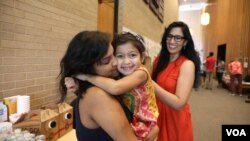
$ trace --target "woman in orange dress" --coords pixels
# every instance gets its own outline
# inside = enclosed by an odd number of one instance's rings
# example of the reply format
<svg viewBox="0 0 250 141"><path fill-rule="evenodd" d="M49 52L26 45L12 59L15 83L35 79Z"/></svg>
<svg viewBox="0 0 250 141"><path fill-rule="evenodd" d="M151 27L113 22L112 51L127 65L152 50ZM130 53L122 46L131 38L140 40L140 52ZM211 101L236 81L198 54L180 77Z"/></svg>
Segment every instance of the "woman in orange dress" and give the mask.
<svg viewBox="0 0 250 141"><path fill-rule="evenodd" d="M191 93L193 87L198 87L199 83L199 68L200 64L199 57L196 52L194 48L194 44L188 27L185 23L177 21L172 23L166 28L164 33L162 39L161 43L162 47L159 55L154 62L152 77L155 82L156 80L155 90L157 98L157 103L159 112L158 123L159 128L158 141L193 141L193 132L190 109L188 103L187 103Z"/></svg>

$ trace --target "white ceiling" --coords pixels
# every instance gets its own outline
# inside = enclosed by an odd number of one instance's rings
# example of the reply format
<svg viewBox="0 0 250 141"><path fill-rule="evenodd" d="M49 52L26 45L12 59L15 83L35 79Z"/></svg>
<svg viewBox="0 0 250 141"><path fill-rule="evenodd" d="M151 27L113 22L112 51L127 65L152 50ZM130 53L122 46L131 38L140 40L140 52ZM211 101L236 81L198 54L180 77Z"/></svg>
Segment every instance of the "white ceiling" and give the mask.
<svg viewBox="0 0 250 141"><path fill-rule="evenodd" d="M204 5L207 1L208 0L179 0L179 10L182 11L197 10L201 10Z"/></svg>

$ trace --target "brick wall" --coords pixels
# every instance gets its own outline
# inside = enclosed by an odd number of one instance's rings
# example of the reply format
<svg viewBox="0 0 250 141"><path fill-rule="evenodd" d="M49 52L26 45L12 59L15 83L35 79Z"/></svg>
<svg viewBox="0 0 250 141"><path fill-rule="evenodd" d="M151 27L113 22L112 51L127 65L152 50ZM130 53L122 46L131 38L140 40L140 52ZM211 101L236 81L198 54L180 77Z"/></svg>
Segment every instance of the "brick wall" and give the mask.
<svg viewBox="0 0 250 141"><path fill-rule="evenodd" d="M161 36L163 32L163 25L153 13L150 9L148 5L142 0L126 0L121 4L125 5L123 7L123 17L122 21L123 23L122 25L132 30L157 42L159 42L161 38ZM126 12L129 11L131 12Z"/></svg>
<svg viewBox="0 0 250 141"><path fill-rule="evenodd" d="M59 99L58 90L58 81L57 77L59 73L59 63L67 47L68 43L77 32L84 30L97 30L97 18L98 0L0 0L0 99L10 96L17 95L31 95L31 108L34 109L39 108L42 106L51 106ZM157 42L160 41L164 26L153 14L147 6L142 0L119 0L120 5L119 10L119 32L123 25L142 35L152 39ZM68 102L72 99L73 95L68 98ZM169 22L168 20L164 20L164 23ZM177 6L175 10L178 10Z"/></svg>
<svg viewBox="0 0 250 141"><path fill-rule="evenodd" d="M59 63L64 53L68 43L76 33L82 30L95 30L97 26L97 12L98 0L15 0L1 0L0 3L0 99L10 96L17 95L31 95L31 108L34 109L53 104L58 100L58 81L57 77L59 72Z"/></svg>
<svg viewBox="0 0 250 141"><path fill-rule="evenodd" d="M124 0L119 3L121 3L122 11L122 18L120 22L122 23L122 26L124 26L144 36L149 38L154 41L158 43L160 43L161 38L164 31L164 27L168 25L170 23L178 19L178 1L176 0L164 0L164 11L165 16L162 24L158 18L154 15L148 4L145 3L144 0Z"/></svg>

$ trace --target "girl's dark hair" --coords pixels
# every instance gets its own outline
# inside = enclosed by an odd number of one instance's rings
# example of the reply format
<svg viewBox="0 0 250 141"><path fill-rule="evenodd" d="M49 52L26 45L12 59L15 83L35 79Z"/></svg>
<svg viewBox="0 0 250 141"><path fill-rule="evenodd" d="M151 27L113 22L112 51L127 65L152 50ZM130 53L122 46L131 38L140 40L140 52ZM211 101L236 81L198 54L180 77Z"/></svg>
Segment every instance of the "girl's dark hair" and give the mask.
<svg viewBox="0 0 250 141"><path fill-rule="evenodd" d="M138 50L141 56L142 56L146 49L144 45L144 41L142 37L139 35L135 35L129 32L123 32L125 33L115 35L114 40L113 38L112 44L114 48L114 52L116 52L117 47L120 45L121 45L125 44L129 42L133 44L133 46L135 46Z"/></svg>
<svg viewBox="0 0 250 141"><path fill-rule="evenodd" d="M170 54L167 48L166 39L172 29L177 27L181 28L182 32L183 32L184 38L187 42L186 46L182 48L181 53L181 54L189 59L194 63L195 67L195 79L193 87L196 88L199 86L199 77L200 65L200 61L198 53L195 51L194 44L193 40L188 27L186 23L179 21L177 21L172 23L166 28L165 29L161 42L161 52L160 50L158 61L156 66L153 72L152 76L153 80L155 80L156 81L158 74L166 68L169 63L170 59Z"/></svg>
<svg viewBox="0 0 250 141"><path fill-rule="evenodd" d="M60 63L60 73L59 75L60 79L59 90L61 95L60 102L62 102L65 100L67 93L67 89L65 85L64 84L64 78L67 77L71 77L78 74L82 73L87 74L91 74L95 75L96 73L95 69L94 68L94 64L99 64L101 59L105 56L108 50L111 41L111 37L109 34L101 32L95 31L82 31L74 36L72 40L70 42L67 49L65 54L62 59ZM94 85L86 81L80 81L79 79L79 88L76 93L78 97L82 98L82 94L90 87Z"/></svg>

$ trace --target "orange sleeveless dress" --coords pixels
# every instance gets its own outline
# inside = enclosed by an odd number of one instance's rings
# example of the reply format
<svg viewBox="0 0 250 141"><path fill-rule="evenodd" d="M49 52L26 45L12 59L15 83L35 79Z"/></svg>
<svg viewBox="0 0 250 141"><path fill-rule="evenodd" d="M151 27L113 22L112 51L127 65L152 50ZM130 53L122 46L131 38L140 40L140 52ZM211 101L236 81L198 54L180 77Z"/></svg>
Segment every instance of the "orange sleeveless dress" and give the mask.
<svg viewBox="0 0 250 141"><path fill-rule="evenodd" d="M191 117L190 109L188 104L185 105L182 109L178 111L163 103L158 99L157 100L157 104L159 112L158 123L157 123L159 127L160 130L158 136L158 141L193 141L193 131ZM157 83L163 88L171 93L175 94L176 86L180 68L182 64L187 58L183 56L178 57L175 61L169 63L167 67L158 75L157 79Z"/></svg>

